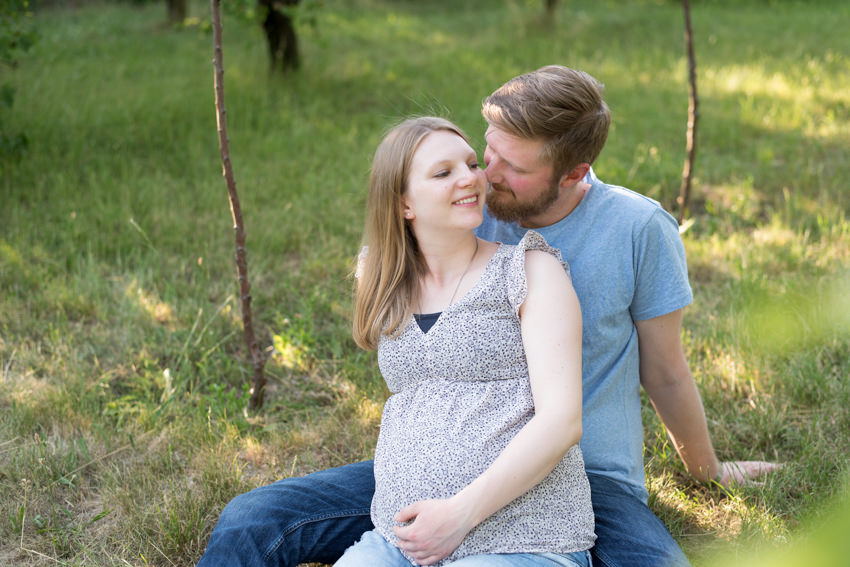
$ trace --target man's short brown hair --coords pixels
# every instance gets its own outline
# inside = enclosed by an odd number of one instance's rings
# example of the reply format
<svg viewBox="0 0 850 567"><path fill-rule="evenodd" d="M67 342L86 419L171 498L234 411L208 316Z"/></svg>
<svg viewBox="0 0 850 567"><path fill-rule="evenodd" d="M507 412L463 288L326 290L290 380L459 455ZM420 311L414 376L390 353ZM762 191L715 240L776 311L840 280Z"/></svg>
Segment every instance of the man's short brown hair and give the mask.
<svg viewBox="0 0 850 567"><path fill-rule="evenodd" d="M551 65L511 79L483 101L482 114L489 124L519 138L544 141L542 158L552 165L556 180L581 163L592 164L600 153L606 142L611 119L609 110L602 97L603 85L587 73L561 66Z"/></svg>

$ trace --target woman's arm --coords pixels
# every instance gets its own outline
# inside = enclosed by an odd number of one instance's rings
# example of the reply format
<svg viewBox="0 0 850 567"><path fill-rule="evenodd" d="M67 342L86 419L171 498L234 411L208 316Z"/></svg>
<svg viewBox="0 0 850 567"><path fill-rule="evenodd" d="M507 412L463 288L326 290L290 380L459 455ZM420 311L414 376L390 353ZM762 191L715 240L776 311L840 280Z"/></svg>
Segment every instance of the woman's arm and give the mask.
<svg viewBox="0 0 850 567"><path fill-rule="evenodd" d="M413 522L407 526L395 528L400 548L423 565L431 564L447 556L459 545L468 532L488 517L535 486L549 474L581 436L581 314L579 304L571 283L559 262L548 253L530 250L526 255L527 296L520 309L522 337L528 365L535 412L531 420L520 430L486 471L457 494L448 499L417 502L401 510L395 519L400 522Z"/></svg>

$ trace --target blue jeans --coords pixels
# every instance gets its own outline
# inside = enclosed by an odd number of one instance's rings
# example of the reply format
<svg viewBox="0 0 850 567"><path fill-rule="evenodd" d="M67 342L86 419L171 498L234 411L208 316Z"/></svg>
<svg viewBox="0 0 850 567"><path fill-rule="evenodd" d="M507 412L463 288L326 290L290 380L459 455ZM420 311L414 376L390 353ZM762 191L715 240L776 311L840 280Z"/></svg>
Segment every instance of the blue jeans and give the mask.
<svg viewBox="0 0 850 567"><path fill-rule="evenodd" d="M271 566L294 567L300 563L333 563L366 532L374 528L369 517L374 484L371 460L318 472L302 477L285 479L235 497L224 509L198 567L264 567ZM595 516L597 541L591 552L594 567L688 566L688 561L664 525L641 500L607 477L588 473Z"/></svg>
<svg viewBox="0 0 850 567"><path fill-rule="evenodd" d="M560 554L556 553L514 553L473 555L445 564L445 567L591 567L589 553L582 550L582 552ZM411 567L412 563L404 556L398 548L388 542L374 529L365 533L359 541L347 550L334 567L373 567L377 565L384 567Z"/></svg>

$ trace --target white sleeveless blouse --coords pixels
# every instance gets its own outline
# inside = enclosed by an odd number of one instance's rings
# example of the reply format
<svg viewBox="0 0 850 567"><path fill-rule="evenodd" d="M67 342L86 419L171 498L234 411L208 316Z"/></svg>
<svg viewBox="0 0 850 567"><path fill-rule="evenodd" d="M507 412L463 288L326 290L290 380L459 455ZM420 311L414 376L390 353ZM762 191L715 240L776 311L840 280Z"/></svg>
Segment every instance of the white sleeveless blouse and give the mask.
<svg viewBox="0 0 850 567"><path fill-rule="evenodd" d="M451 497L483 473L520 429L533 417L534 409L517 310L526 297L525 250L545 250L560 259L560 253L535 232L529 231L517 246L501 245L489 262L479 281L466 295L446 309L426 335L412 317L397 338L382 336L378 348L378 363L392 395L385 404L374 464L376 489L372 504L372 519L378 531L391 543L397 543L392 531L395 514L405 506L420 500ZM494 514L470 532L457 550L439 564L480 553L556 552L565 553L590 549L595 539L590 493L580 449L576 444L541 483Z"/></svg>

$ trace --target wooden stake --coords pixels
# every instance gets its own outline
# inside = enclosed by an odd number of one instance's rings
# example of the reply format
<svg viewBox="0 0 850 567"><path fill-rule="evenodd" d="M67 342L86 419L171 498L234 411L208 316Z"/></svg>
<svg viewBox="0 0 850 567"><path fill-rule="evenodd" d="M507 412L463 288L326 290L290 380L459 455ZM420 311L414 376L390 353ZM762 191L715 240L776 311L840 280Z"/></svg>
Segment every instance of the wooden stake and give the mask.
<svg viewBox="0 0 850 567"><path fill-rule="evenodd" d="M689 0L683 0L683 7L685 23L685 35L689 66L689 82L690 88L686 144L686 158L683 170L680 194L677 200L679 206L678 217L678 222L681 226L688 212L693 172L696 150L696 139L698 115L698 99L696 81L696 68L692 34Z"/></svg>
<svg viewBox="0 0 850 567"><path fill-rule="evenodd" d="M262 407L266 379L264 373L265 360L256 341L253 326L251 306L250 284L248 279L247 258L245 243L246 237L238 195L229 154L229 141L227 136L226 113L224 98L221 10L221 0L211 0L214 53L214 74L215 102L219 142L223 168L223 174L227 187L234 226L236 251L235 258L240 291L244 338L250 352L253 368L253 386L249 402L249 410L255 411Z"/></svg>

